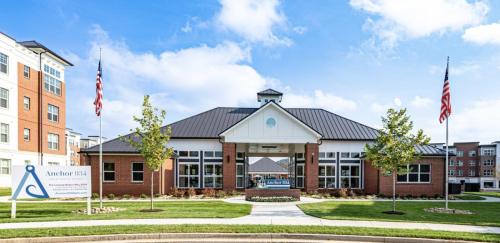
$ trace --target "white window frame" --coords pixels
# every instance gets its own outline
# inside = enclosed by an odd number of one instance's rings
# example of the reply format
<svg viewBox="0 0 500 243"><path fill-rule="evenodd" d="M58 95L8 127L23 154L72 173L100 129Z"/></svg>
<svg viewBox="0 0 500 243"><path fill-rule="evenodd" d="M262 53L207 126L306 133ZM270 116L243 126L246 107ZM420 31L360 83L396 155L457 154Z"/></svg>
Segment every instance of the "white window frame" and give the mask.
<svg viewBox="0 0 500 243"><path fill-rule="evenodd" d="M59 107L51 104L48 104L48 115L47 117L49 121L54 122L59 122Z"/></svg>
<svg viewBox="0 0 500 243"><path fill-rule="evenodd" d="M473 169L469 169L468 174L470 176L475 176L475 170Z"/></svg>
<svg viewBox="0 0 500 243"><path fill-rule="evenodd" d="M62 92L62 82L60 79L60 72L49 66L45 64L44 67L44 88L45 90L58 96L61 96Z"/></svg>
<svg viewBox="0 0 500 243"><path fill-rule="evenodd" d="M483 170L483 176L493 176L493 170L491 169L487 169ZM486 173L487 172L489 173Z"/></svg>
<svg viewBox="0 0 500 243"><path fill-rule="evenodd" d="M5 54L0 52L0 68L0 73L2 73L6 75L9 73L9 56ZM2 72L1 70L2 70L1 66L5 66L5 72Z"/></svg>
<svg viewBox="0 0 500 243"><path fill-rule="evenodd" d="M296 178L295 185L296 188L304 188L305 180L305 163L298 163L300 164L296 164L296 168L295 175ZM299 167L301 168L302 174L303 175L298 175ZM300 185L299 187L297 182L300 180L302 183L301 187Z"/></svg>
<svg viewBox="0 0 500 243"><path fill-rule="evenodd" d="M102 174L103 182L115 182L116 180L116 163L112 162L103 162L102 167L103 165L103 171L102 169L103 176ZM106 180L105 174L107 173L113 173L113 180ZM107 170L105 164L113 164L113 170Z"/></svg>
<svg viewBox="0 0 500 243"><path fill-rule="evenodd" d="M449 169L448 175L451 176L455 176L455 170L451 169L450 171Z"/></svg>
<svg viewBox="0 0 500 243"><path fill-rule="evenodd" d="M476 166L476 161L472 160L470 160L468 164L470 166Z"/></svg>
<svg viewBox="0 0 500 243"><path fill-rule="evenodd" d="M223 164L218 162L212 163L213 162L203 163L203 188L221 188L223 187L223 183L221 181L220 187L216 187L215 185L216 185L217 178L223 178L223 174L222 170ZM208 178L212 180L212 185L214 186L207 187L205 184L205 179L207 179ZM206 174L206 168L207 166L211 166L212 168L213 174ZM220 166L221 169L219 170L221 171L220 175L215 174L216 170L216 166Z"/></svg>
<svg viewBox="0 0 500 243"><path fill-rule="evenodd" d="M449 162L449 166L454 166L455 165L455 161L454 160L450 160Z"/></svg>
<svg viewBox="0 0 500 243"><path fill-rule="evenodd" d="M457 176L463 176L463 171L464 170L461 169L457 170Z"/></svg>
<svg viewBox="0 0 500 243"><path fill-rule="evenodd" d="M464 153L463 151L459 150L457 150L456 155L456 157L463 157Z"/></svg>
<svg viewBox="0 0 500 243"><path fill-rule="evenodd" d="M48 149L53 150L59 150L59 135L57 134L52 133L48 133Z"/></svg>
<svg viewBox="0 0 500 243"><path fill-rule="evenodd" d="M340 175L339 182L339 188L345 188L358 189L362 188L361 173L361 168L362 170L361 164L361 160L360 163L353 164L345 163L341 163L339 166L339 171ZM360 186L356 187L352 187L351 184L351 180L352 178L356 178L359 180L358 185ZM358 172L359 172L358 176L353 176L351 175L352 167L357 167L359 168ZM342 168L343 166L347 166L349 167L349 171L348 175L342 175ZM348 178L349 184L349 186L347 187L343 187L342 184L342 179L344 178Z"/></svg>
<svg viewBox="0 0 500 243"><path fill-rule="evenodd" d="M468 153L469 157L475 157L477 154L478 153L474 150L470 150Z"/></svg>
<svg viewBox="0 0 500 243"><path fill-rule="evenodd" d="M457 166L462 167L463 165L463 161L459 160L457 164Z"/></svg>
<svg viewBox="0 0 500 243"><path fill-rule="evenodd" d="M236 163L236 179L235 184L236 182L236 188L244 188L245 186L245 163ZM238 174L238 167L242 167L242 170L240 171L244 172L242 174ZM240 179L241 177L242 185L238 185L238 179Z"/></svg>
<svg viewBox="0 0 500 243"><path fill-rule="evenodd" d="M397 178L397 183L400 184L430 184L432 181L432 165L429 163L418 163L413 164L408 164L406 169L408 172L406 175L406 181L399 181ZM418 181L410 181L409 176L411 174L417 174L418 176ZM429 172L421 172L421 166L423 165L428 165L429 167ZM421 181L421 175L423 174L428 174L429 178L429 181ZM415 172L410 172L410 166L414 165L418 165L418 170ZM450 172L453 171L455 170L450 170Z"/></svg>
<svg viewBox="0 0 500 243"><path fill-rule="evenodd" d="M336 177L337 171L336 164L334 163L319 163L318 174L318 184L319 188L331 189L336 188ZM333 175L328 175L328 167L333 167L334 172ZM333 187L331 186L329 187L327 182L328 180L329 179L333 179ZM322 178L325 182L323 187L321 187L319 186L319 182ZM323 175L320 174L321 168L322 167L324 167L325 174Z"/></svg>
<svg viewBox="0 0 500 243"><path fill-rule="evenodd" d="M145 163L143 162L135 161L131 163L131 182L134 183L143 183L144 181L144 172ZM142 180L134 180L134 173L142 173ZM142 169L140 172L139 170L135 171L134 168L134 164L142 164Z"/></svg>
<svg viewBox="0 0 500 243"><path fill-rule="evenodd" d="M0 123L0 143L8 144L10 141L10 125L6 123ZM2 138L4 135L6 139L4 142L2 139Z"/></svg>
<svg viewBox="0 0 500 243"><path fill-rule="evenodd" d="M23 70L23 75L25 79L30 79L30 67L26 65L24 65Z"/></svg>
<svg viewBox="0 0 500 243"><path fill-rule="evenodd" d="M178 188L200 188L200 186L202 182L200 182L200 177L201 167L199 162L179 162L178 165L178 170L177 182ZM182 165L186 165L187 167L187 175L182 175L178 172L180 171L179 169ZM191 186L191 182L190 178L193 177L199 178L198 179L198 186L194 187L195 186ZM180 186L180 181L181 177L183 178L187 178L187 183L188 183L187 187ZM192 165L197 165L198 167L198 173L192 175L191 172L191 166L194 166Z"/></svg>
<svg viewBox="0 0 500 243"><path fill-rule="evenodd" d="M491 159L486 159L488 160L483 160L483 166L493 166L494 165L494 161Z"/></svg>
<svg viewBox="0 0 500 243"><path fill-rule="evenodd" d="M24 96L23 99L23 104L24 110L28 110L29 111L31 107L31 101L30 97L26 96Z"/></svg>
<svg viewBox="0 0 500 243"><path fill-rule="evenodd" d="M495 153L495 149L493 148L483 148L481 151L483 156L493 156L497 153Z"/></svg>
<svg viewBox="0 0 500 243"><path fill-rule="evenodd" d="M0 175L10 175L11 173L11 163L12 163L10 159L8 159L0 158Z"/></svg>
<svg viewBox="0 0 500 243"><path fill-rule="evenodd" d="M8 89L0 87L0 108L7 109L9 108L9 93L10 93ZM5 107L3 106L1 106L1 101L4 100L5 100Z"/></svg>
<svg viewBox="0 0 500 243"><path fill-rule="evenodd" d="M30 141L31 135L31 130L28 128L24 128L23 131L23 137L24 141Z"/></svg>

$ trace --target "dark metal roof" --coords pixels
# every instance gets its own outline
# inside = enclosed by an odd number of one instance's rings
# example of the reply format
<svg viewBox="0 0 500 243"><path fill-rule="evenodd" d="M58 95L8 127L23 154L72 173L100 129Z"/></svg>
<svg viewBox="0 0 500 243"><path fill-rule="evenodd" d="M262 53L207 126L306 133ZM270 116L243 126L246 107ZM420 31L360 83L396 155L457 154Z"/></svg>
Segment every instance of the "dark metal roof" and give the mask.
<svg viewBox="0 0 500 243"><path fill-rule="evenodd" d="M267 157L264 157L259 160L249 165L249 172L260 172L279 173L288 173L288 170L281 166L276 162Z"/></svg>
<svg viewBox="0 0 500 243"><path fill-rule="evenodd" d="M74 65L48 48L41 44L36 41L32 40L33 41L25 41L17 42L20 44L31 50L36 51L32 49L42 49L47 52L49 53L64 64L68 66L72 66Z"/></svg>
<svg viewBox="0 0 500 243"><path fill-rule="evenodd" d="M259 109L259 108L218 107L170 124L172 133L171 139L220 139L219 134ZM378 130L343 117L322 109L299 108L284 109L311 128L321 134L323 140L342 140L373 141L377 136ZM103 142L103 152L108 153L132 153L137 151L119 138ZM445 151L433 146L430 145L417 148L425 155L444 155ZM97 145L90 148L81 151L94 153L99 151L99 146Z"/></svg>
<svg viewBox="0 0 500 243"><path fill-rule="evenodd" d="M261 91L256 94L258 95L282 95L284 94L280 92L272 89L268 89Z"/></svg>
<svg viewBox="0 0 500 243"><path fill-rule="evenodd" d="M416 148L417 153L427 156L444 156L446 155L446 151L436 146L430 145L417 145ZM451 156L455 155L453 153L449 152L449 155Z"/></svg>

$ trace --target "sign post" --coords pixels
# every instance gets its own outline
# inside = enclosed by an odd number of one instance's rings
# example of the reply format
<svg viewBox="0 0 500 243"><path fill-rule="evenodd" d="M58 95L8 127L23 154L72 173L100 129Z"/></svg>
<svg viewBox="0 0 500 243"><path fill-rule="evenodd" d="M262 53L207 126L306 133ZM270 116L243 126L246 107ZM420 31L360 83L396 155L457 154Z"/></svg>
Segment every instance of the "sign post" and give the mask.
<svg viewBox="0 0 500 243"><path fill-rule="evenodd" d="M91 212L91 170L90 166L41 166L28 165L24 166L12 166L12 197L11 218L16 218L16 200L19 198L87 198L87 210L89 215Z"/></svg>

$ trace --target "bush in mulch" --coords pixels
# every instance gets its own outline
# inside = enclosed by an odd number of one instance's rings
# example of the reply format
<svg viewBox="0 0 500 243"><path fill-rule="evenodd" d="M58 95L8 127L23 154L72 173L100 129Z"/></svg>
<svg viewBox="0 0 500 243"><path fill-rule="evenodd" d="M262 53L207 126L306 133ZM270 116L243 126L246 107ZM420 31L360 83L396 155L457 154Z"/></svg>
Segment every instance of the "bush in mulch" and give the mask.
<svg viewBox="0 0 500 243"><path fill-rule="evenodd" d="M91 209L91 214L106 214L116 212L123 211L126 209L114 207L105 207L101 208L97 207L95 207ZM73 213L82 214L87 214L87 209L80 209L73 211Z"/></svg>
<svg viewBox="0 0 500 243"><path fill-rule="evenodd" d="M298 201L298 199L288 196L284 196L266 197L255 196L250 198L249 197L248 201L259 202L289 202Z"/></svg>
<svg viewBox="0 0 500 243"><path fill-rule="evenodd" d="M466 210L453 209L447 208L449 209L443 208L428 208L424 209L425 212L434 213L452 214L470 215L474 214L472 211Z"/></svg>

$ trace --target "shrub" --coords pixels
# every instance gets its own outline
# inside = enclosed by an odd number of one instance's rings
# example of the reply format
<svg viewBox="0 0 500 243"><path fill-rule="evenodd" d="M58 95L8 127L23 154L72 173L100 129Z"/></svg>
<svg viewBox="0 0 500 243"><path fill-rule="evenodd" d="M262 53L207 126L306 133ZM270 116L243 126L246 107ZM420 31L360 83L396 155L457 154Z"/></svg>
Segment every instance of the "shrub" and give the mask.
<svg viewBox="0 0 500 243"><path fill-rule="evenodd" d="M406 199L413 199L413 195L411 194L407 194L406 197Z"/></svg>
<svg viewBox="0 0 500 243"><path fill-rule="evenodd" d="M385 198L386 196L382 193L380 193L376 196L379 198Z"/></svg>
<svg viewBox="0 0 500 243"><path fill-rule="evenodd" d="M181 198L184 197L185 193L185 190L181 190L177 188L174 188L173 192L172 193L173 196L177 198Z"/></svg>
<svg viewBox="0 0 500 243"><path fill-rule="evenodd" d="M115 198L115 195L113 194L108 194L107 197L107 199L112 200L116 199Z"/></svg>
<svg viewBox="0 0 500 243"><path fill-rule="evenodd" d="M190 188L187 190L187 194L186 196L190 198L193 197L197 196L196 195L196 192L194 188Z"/></svg>
<svg viewBox="0 0 500 243"><path fill-rule="evenodd" d="M217 190L216 197L218 198L222 198L226 197L226 195L225 191L221 190L219 190L218 192Z"/></svg>
<svg viewBox="0 0 500 243"><path fill-rule="evenodd" d="M144 199L149 197L145 194L143 192L141 195L140 193L140 198Z"/></svg>
<svg viewBox="0 0 500 243"><path fill-rule="evenodd" d="M216 196L216 190L213 188L207 188L203 189L202 193L204 197L213 198Z"/></svg>
<svg viewBox="0 0 500 243"><path fill-rule="evenodd" d="M90 196L94 199L95 199L99 198L99 194L97 193L92 193L92 196Z"/></svg>
<svg viewBox="0 0 500 243"><path fill-rule="evenodd" d="M162 196L162 194L157 193L153 195L155 196L153 197L158 198Z"/></svg>
<svg viewBox="0 0 500 243"><path fill-rule="evenodd" d="M346 188L342 188L338 190L338 197L345 198L348 196L348 190Z"/></svg>
<svg viewBox="0 0 500 243"><path fill-rule="evenodd" d="M126 199L130 199L131 196L129 194L125 194L121 196L123 197L121 198Z"/></svg>
<svg viewBox="0 0 500 243"><path fill-rule="evenodd" d="M421 194L420 198L425 199L427 199L428 198L427 194Z"/></svg>
<svg viewBox="0 0 500 243"><path fill-rule="evenodd" d="M441 196L438 194L434 194L434 197L435 199L439 199Z"/></svg>
<svg viewBox="0 0 500 243"><path fill-rule="evenodd" d="M284 196L266 197L255 196L250 198L249 197L248 201L259 202L288 202L297 201L297 199L289 196Z"/></svg>

